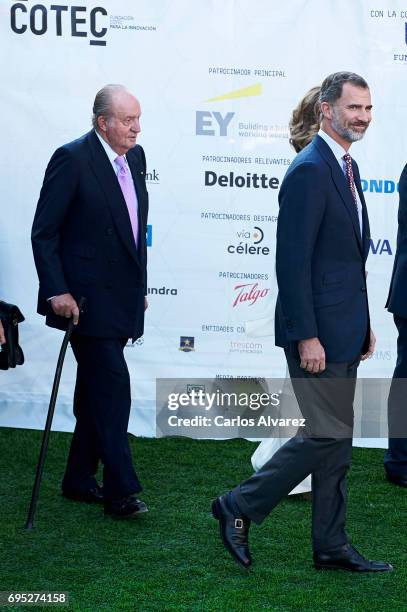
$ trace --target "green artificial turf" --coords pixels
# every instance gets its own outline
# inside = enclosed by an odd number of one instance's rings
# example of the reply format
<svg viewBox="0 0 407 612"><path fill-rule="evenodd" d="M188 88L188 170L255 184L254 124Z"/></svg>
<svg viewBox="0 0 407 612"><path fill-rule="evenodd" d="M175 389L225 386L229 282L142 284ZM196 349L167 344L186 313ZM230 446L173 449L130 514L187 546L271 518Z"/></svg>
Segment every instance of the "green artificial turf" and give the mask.
<svg viewBox="0 0 407 612"><path fill-rule="evenodd" d="M253 525L249 534L254 563L251 571L245 574L224 550L218 536L218 524L210 515L210 500L251 474L250 456L256 445L244 440L218 441L199 441L182 438L164 439L131 439L133 458L144 487L143 497L151 512L132 521L116 521L104 517L100 506L82 504L63 499L60 494L60 482L70 441L70 434L52 433L34 530L25 532L24 527L42 432L0 428L0 542L0 591L68 591L70 598L69 609L94 611L136 610L259 611L264 610L407 611L407 491L391 485L384 480L382 461L383 450L355 449L349 484L348 531L356 547L368 557L392 562L396 568L392 574L360 575L336 571L314 571L311 562L310 524L311 506L309 502L292 498L283 501L260 527Z"/></svg>

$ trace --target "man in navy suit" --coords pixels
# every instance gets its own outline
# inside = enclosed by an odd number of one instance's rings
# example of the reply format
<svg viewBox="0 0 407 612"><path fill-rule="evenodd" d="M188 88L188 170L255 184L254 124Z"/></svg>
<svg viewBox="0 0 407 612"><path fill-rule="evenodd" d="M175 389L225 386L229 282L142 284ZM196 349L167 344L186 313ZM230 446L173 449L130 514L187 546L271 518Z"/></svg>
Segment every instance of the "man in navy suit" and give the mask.
<svg viewBox="0 0 407 612"><path fill-rule="evenodd" d="M346 474L351 462L354 390L359 362L373 354L375 339L370 329L365 270L369 244L369 222L357 166L348 153L351 143L362 138L371 120L371 99L368 85L362 77L347 71L329 75L323 82L320 95L321 129L312 142L299 153L289 168L282 183L279 197L280 209L277 231L276 269L279 292L276 308L276 344L284 348L294 390L302 413L306 420L306 428L285 444L256 474L213 502L212 511L219 524L223 543L236 561L246 568L251 564L248 537L250 522L261 523L282 498L308 475L312 474L313 504L312 530L315 568L337 568L355 571L390 571L392 565L367 560L352 547L345 531L346 499Z"/></svg>
<svg viewBox="0 0 407 612"><path fill-rule="evenodd" d="M388 480L394 484L403 487L407 487L407 412L406 407L407 387L406 383L407 375L407 164L401 175L399 185L399 203L397 248L388 298L386 306L394 316L394 321L398 330L397 353L397 360L388 400L389 447L385 455L385 469Z"/></svg>
<svg viewBox="0 0 407 612"><path fill-rule="evenodd" d="M136 142L140 127L140 105L137 99L121 85L108 85L97 93L93 109L93 129L82 137L57 149L48 164L35 215L32 231L32 244L39 281L38 312L46 317L46 324L62 330L66 329L69 318L73 317L75 326L71 344L77 363L77 374L74 398L75 427L62 488L64 497L80 501L104 503L105 513L117 518L130 518L147 511L145 503L137 498L141 486L133 467L127 433L131 402L129 374L123 352L129 338L136 339L143 334L147 287L146 274L146 228L148 208L148 195L145 183L146 163L143 149ZM100 459L103 464L103 489L97 485L95 476ZM79 314L78 301L81 296L86 297L85 309Z"/></svg>

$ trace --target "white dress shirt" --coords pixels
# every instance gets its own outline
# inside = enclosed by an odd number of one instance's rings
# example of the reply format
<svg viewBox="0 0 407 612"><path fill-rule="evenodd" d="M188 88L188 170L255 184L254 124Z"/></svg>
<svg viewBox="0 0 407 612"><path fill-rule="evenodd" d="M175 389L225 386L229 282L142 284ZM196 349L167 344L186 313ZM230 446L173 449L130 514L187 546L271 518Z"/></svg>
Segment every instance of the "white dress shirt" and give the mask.
<svg viewBox="0 0 407 612"><path fill-rule="evenodd" d="M346 172L346 163L343 159L343 157L347 152L344 148L325 132L321 128L318 133L318 134L326 143L330 148L332 152L337 160L340 167L345 176L347 183L348 179ZM363 227L362 214L362 206L358 192L355 185L356 202L361 236L362 236Z"/></svg>
<svg viewBox="0 0 407 612"><path fill-rule="evenodd" d="M114 170L116 176L118 176L119 168L115 161L118 155L110 146L100 135L96 129L95 132L105 151L111 163ZM123 155L128 170L131 173L127 160L126 155Z"/></svg>
<svg viewBox="0 0 407 612"><path fill-rule="evenodd" d="M116 176L118 177L119 170L119 166L115 163L115 159L119 156L102 137L95 129L95 132L105 151L111 163L114 170ZM125 161L125 164L130 175L132 176L130 167L129 166L126 155L122 155ZM136 204L138 210L138 203L137 192L134 185L134 192ZM134 183L134 178L133 181Z"/></svg>

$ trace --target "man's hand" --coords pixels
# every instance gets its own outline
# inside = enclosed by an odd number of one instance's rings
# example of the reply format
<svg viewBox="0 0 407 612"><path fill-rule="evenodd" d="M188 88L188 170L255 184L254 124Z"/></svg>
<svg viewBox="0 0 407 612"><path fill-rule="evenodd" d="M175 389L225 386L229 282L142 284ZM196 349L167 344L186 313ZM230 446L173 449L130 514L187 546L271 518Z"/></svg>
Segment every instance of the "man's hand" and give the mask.
<svg viewBox="0 0 407 612"><path fill-rule="evenodd" d="M371 328L370 330L370 338L368 350L364 355L361 355L361 361L363 361L369 358L373 355L375 348L376 342L376 338Z"/></svg>
<svg viewBox="0 0 407 612"><path fill-rule="evenodd" d="M148 306L148 301L146 297L144 299L144 310L147 310Z"/></svg>
<svg viewBox="0 0 407 612"><path fill-rule="evenodd" d="M3 326L1 320L0 321L0 344L5 344L6 342L6 340Z"/></svg>
<svg viewBox="0 0 407 612"><path fill-rule="evenodd" d="M51 299L51 305L53 310L56 315L68 318L72 318L70 317L73 316L74 325L77 325L79 321L79 309L76 302L73 297L70 293L66 293L61 295L55 296Z"/></svg>
<svg viewBox="0 0 407 612"><path fill-rule="evenodd" d="M301 368L310 373L316 374L324 371L326 366L325 359L325 351L318 338L316 337L299 341L298 346L301 361L300 366Z"/></svg>

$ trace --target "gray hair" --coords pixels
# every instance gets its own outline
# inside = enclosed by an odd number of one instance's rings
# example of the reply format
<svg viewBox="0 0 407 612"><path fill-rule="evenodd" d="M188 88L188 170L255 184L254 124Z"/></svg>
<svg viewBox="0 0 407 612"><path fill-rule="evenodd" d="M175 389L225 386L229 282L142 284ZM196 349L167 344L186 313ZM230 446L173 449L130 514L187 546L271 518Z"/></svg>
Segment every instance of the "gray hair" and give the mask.
<svg viewBox="0 0 407 612"><path fill-rule="evenodd" d="M325 78L322 84L319 99L319 103L327 102L332 105L341 97L344 83L349 83L360 88L367 89L368 85L364 78L352 72L341 71L332 74Z"/></svg>
<svg viewBox="0 0 407 612"><path fill-rule="evenodd" d="M92 124L95 130L98 126L97 121L98 117L103 116L107 117L112 114L112 99L114 94L118 91L122 91L126 89L123 85L117 84L107 84L102 89L97 92L94 102L93 107Z"/></svg>

